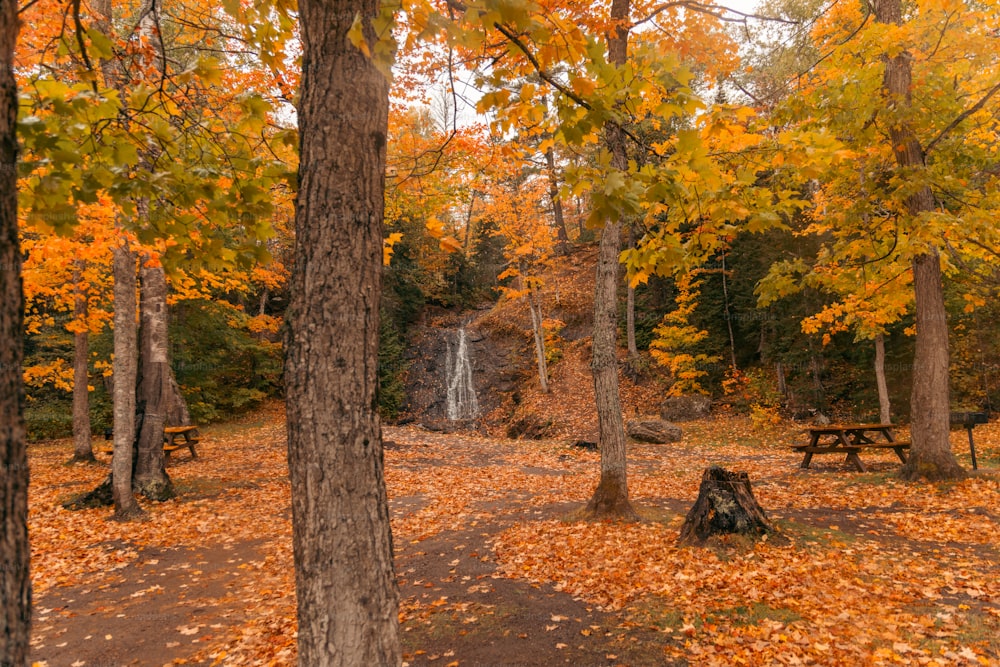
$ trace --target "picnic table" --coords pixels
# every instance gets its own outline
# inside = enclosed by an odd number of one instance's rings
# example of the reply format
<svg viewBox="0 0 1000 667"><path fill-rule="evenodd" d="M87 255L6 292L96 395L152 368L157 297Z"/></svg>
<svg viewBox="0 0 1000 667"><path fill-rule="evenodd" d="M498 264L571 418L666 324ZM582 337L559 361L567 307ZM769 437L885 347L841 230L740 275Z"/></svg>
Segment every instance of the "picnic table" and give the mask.
<svg viewBox="0 0 1000 667"><path fill-rule="evenodd" d="M872 423L868 424L849 424L814 426L806 429L810 440L805 444L793 446L793 450L804 453L801 468L808 469L814 454L823 454L842 453L846 454L846 462L851 463L859 472L866 472L865 466L857 454L863 449L892 449L902 462L906 462L905 450L910 447L910 443L897 441L893 432L894 425L890 424Z"/></svg>
<svg viewBox="0 0 1000 667"><path fill-rule="evenodd" d="M186 426L164 427L164 443L163 447L166 459L169 460L171 453L177 449L188 448L192 459L196 459L197 457L195 446L199 441L198 427L194 425L186 425ZM180 442L175 440L180 436L184 439Z"/></svg>
<svg viewBox="0 0 1000 667"><path fill-rule="evenodd" d="M200 441L197 425L186 425L184 426L172 426L164 428L163 448L165 459L169 461L171 453L179 449L188 448L192 459L196 459L197 455L195 447ZM101 452L109 455L113 454L113 447L109 445L100 449ZM105 440L110 440L113 436L110 428L105 430Z"/></svg>

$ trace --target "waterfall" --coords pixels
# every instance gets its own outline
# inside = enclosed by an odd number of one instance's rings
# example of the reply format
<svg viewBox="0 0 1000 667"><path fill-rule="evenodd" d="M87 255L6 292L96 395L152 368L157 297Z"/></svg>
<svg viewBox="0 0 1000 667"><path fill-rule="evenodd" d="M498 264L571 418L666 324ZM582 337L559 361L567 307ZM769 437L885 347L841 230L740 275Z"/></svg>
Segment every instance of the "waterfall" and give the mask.
<svg viewBox="0 0 1000 667"><path fill-rule="evenodd" d="M446 416L450 421L473 419L478 416L479 408L472 375L472 366L470 360L465 328L457 330L456 341L448 340L446 367Z"/></svg>

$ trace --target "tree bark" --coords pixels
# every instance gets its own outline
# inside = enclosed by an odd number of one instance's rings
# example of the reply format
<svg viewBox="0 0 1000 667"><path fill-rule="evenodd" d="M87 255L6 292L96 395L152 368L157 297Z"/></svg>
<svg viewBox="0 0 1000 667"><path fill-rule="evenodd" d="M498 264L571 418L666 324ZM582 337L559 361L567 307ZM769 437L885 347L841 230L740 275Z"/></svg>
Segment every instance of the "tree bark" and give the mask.
<svg viewBox="0 0 1000 667"><path fill-rule="evenodd" d="M167 425L191 425L192 421L185 398L177 382L172 367L168 367L169 372L168 376L169 386L169 401L167 407Z"/></svg>
<svg viewBox="0 0 1000 667"><path fill-rule="evenodd" d="M129 241L122 237L119 246L113 250L114 299L113 420L113 452L111 468L113 497L115 510L114 519L129 520L140 516L142 512L132 492L133 452L135 437L135 391L137 368L136 295L136 256L130 247Z"/></svg>
<svg viewBox="0 0 1000 667"><path fill-rule="evenodd" d="M930 247L924 252L913 257L912 264L915 296L916 338L911 398L911 454L899 473L905 479L924 479L933 480L960 478L966 474L952 453L949 436L950 401L949 396L949 361L947 316L944 302L939 253L936 248ZM886 106L890 111L911 109L912 103L912 55L905 50L893 56L884 56L885 68L883 86ZM904 121L895 121L889 128L889 139L900 170L922 170L925 166L923 149L913 129ZM924 186L906 198L907 211L914 220L923 213L935 211L935 199L929 187ZM874 9L877 22L902 25L901 0L875 0Z"/></svg>
<svg viewBox="0 0 1000 667"><path fill-rule="evenodd" d="M880 422L884 424L891 423L891 408L885 372L885 342L883 333L875 336L875 355L874 366L880 410Z"/></svg>
<svg viewBox="0 0 1000 667"><path fill-rule="evenodd" d="M16 116L18 106L16 84L12 69L18 26L16 1L0 0L0 140L0 526L0 606L0 664L20 667L27 664L30 622L30 606L29 547L27 525L28 472L23 415L24 395L22 380L23 348L23 302L17 220L17 157Z"/></svg>
<svg viewBox="0 0 1000 667"><path fill-rule="evenodd" d="M555 165L554 150L551 146L545 152L550 199L552 203L554 219L557 237L557 253L566 254L569 248L569 239L565 221L564 213L561 199L559 195L558 176Z"/></svg>
<svg viewBox="0 0 1000 667"><path fill-rule="evenodd" d="M166 277L162 265L150 265L151 257L144 253L141 260L140 277L141 290L140 303L141 322L139 346L140 352L136 404L141 415L141 424L137 445L133 488L150 500L164 501L174 496L173 485L165 470L163 446L164 428L168 423L168 413L173 398L168 354L167 289Z"/></svg>
<svg viewBox="0 0 1000 667"><path fill-rule="evenodd" d="M730 342L731 368L734 373L738 370L737 366L735 340L729 301L726 256L725 250L723 251L721 260L722 264L722 272L721 272L724 302L725 318Z"/></svg>
<svg viewBox="0 0 1000 667"><path fill-rule="evenodd" d="M85 260L76 260L73 274L74 284L74 322L80 327L74 334L73 426L74 450L71 462L95 462L91 440L91 428L89 410L89 331L87 326L88 306L88 291L81 275L86 266Z"/></svg>
<svg viewBox="0 0 1000 667"><path fill-rule="evenodd" d="M713 465L703 473L697 500L685 518L678 540L680 544L700 544L714 535L737 534L758 537L774 533L774 529L753 494L747 472L730 472Z"/></svg>
<svg viewBox="0 0 1000 667"><path fill-rule="evenodd" d="M630 361L635 361L639 356L637 345L635 329L635 288L629 283L626 287L626 326L627 350Z"/></svg>
<svg viewBox="0 0 1000 667"><path fill-rule="evenodd" d="M626 329L627 349L629 361L633 363L637 361L639 357L635 331L635 290L630 281L626 280ZM630 248L634 248L636 243L635 234L634 230L630 227L628 238L628 244Z"/></svg>
<svg viewBox="0 0 1000 667"><path fill-rule="evenodd" d="M540 384L540 388L543 393L548 393L548 383L547 364L545 352L545 344L542 313L537 290L533 288L529 288L528 297L531 316L536 356L536 361Z"/></svg>
<svg viewBox="0 0 1000 667"><path fill-rule="evenodd" d="M378 0L303 1L299 3L303 49L303 75L298 118L301 141L293 274L286 346L286 393L289 465L292 488L293 534L298 612L298 660L301 665L401 665L401 652L398 633L398 596L383 467L382 433L377 411L377 362L382 263L385 161L389 84L373 63L350 43L346 35L356 16L363 18L365 38L375 40L369 20L378 13Z"/></svg>
<svg viewBox="0 0 1000 667"><path fill-rule="evenodd" d="M601 479L586 508L586 513L591 516L612 516L632 520L637 518L628 498L626 442L619 390L618 367L616 348L617 320L617 294L622 222L620 216L606 222L601 235L596 274L592 369L594 379L601 462ZM620 68L626 63L630 9L630 0L612 0L611 17L616 25L607 38L610 62ZM624 171L628 168L624 129L614 121L605 126L605 143L612 157L612 168Z"/></svg>

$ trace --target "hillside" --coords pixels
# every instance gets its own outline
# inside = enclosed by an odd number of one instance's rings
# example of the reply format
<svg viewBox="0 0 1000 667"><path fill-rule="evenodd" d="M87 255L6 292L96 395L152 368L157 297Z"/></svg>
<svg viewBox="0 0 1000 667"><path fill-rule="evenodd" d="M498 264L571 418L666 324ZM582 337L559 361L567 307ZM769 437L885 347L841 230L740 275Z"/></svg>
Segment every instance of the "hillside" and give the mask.
<svg viewBox="0 0 1000 667"><path fill-rule="evenodd" d="M502 298L491 307L471 313L429 312L412 340L412 363L408 387L411 407L406 419L447 430L459 426L478 429L488 434L595 440L597 427L590 362L595 263L597 251L595 245L578 246L543 273L542 304L544 316L556 324L547 342L550 381L548 393L541 393L533 353L530 317L526 300ZM443 366L440 360L446 353L441 331L464 326L470 333L476 389L482 409L481 417L470 424L447 424L439 413ZM655 412L663 393L663 375L654 369L636 380L624 373L620 375L623 412L627 415ZM624 369L625 351L620 349L620 358Z"/></svg>

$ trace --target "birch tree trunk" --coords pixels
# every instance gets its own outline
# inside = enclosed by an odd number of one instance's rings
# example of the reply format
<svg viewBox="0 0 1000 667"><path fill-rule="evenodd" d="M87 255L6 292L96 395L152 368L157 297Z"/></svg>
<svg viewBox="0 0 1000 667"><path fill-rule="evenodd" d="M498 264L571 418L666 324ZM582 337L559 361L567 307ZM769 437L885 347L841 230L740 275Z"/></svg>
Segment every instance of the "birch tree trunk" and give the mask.
<svg viewBox="0 0 1000 667"><path fill-rule="evenodd" d="M374 665L389 667L402 664L398 631L398 597L383 468L382 434L377 411L377 362L382 263L385 159L388 109L388 83L375 64L350 43L347 34L357 15L363 22L365 39L375 39L369 20L378 13L378 0L301 0L300 5L303 74L298 116L301 141L293 271L286 346L286 393L289 465L292 489L293 540L298 611L298 662L311 667Z"/></svg>
<svg viewBox="0 0 1000 667"><path fill-rule="evenodd" d="M88 292L83 282L82 273L86 266L85 260L76 260L73 274L74 286L74 322L80 326L74 335L73 423L74 453L71 460L75 462L95 462L91 440L91 428L89 410L89 332L87 327L88 305Z"/></svg>
<svg viewBox="0 0 1000 667"><path fill-rule="evenodd" d="M875 338L875 355L874 366L880 410L880 422L884 424L891 423L891 408L885 372L885 343L883 334L878 334Z"/></svg>
<svg viewBox="0 0 1000 667"><path fill-rule="evenodd" d="M540 388L543 393L548 393L547 360L546 362L543 322L541 307L537 291L533 288L529 288L528 297L531 316L536 356L536 361L540 384Z"/></svg>
<svg viewBox="0 0 1000 667"><path fill-rule="evenodd" d="M586 513L592 516L612 516L635 520L636 515L629 500L627 481L626 443L620 397L616 348L617 320L617 291L619 276L619 255L621 244L622 219L607 220L602 232L598 255L595 292L592 370L594 378L601 461L601 479L586 508ZM610 62L620 68L626 63L630 9L630 0L612 0L611 17L616 26L607 37ZM613 122L605 125L605 144L612 156L612 167L623 171L628 169L625 135L621 126Z"/></svg>
<svg viewBox="0 0 1000 667"><path fill-rule="evenodd" d="M0 472L0 601L0 665L27 665L30 621L29 545L27 527L27 504L28 472L23 415L24 397L22 374L23 354L23 304L20 255L17 225L17 159L16 116L18 106L16 84L12 69L18 27L17 3L12 0L0 0Z"/></svg>
<svg viewBox="0 0 1000 667"><path fill-rule="evenodd" d="M935 480L961 478L966 474L952 453L949 436L950 403L949 396L949 359L947 314L945 310L939 253L936 248L928 247L924 252L913 257L912 264L915 295L916 337L911 399L911 454L899 473L905 479L921 479ZM885 68L883 86L886 108L897 117L906 117L898 111L911 109L912 103L912 54L903 51L892 56L884 55ZM904 121L895 121L889 128L889 137L898 166L903 170L919 170L925 167L923 148L912 128ZM923 186L907 198L907 211L912 218L935 210L934 195L928 186ZM874 7L876 21L887 24L902 24L901 0L875 0Z"/></svg>

